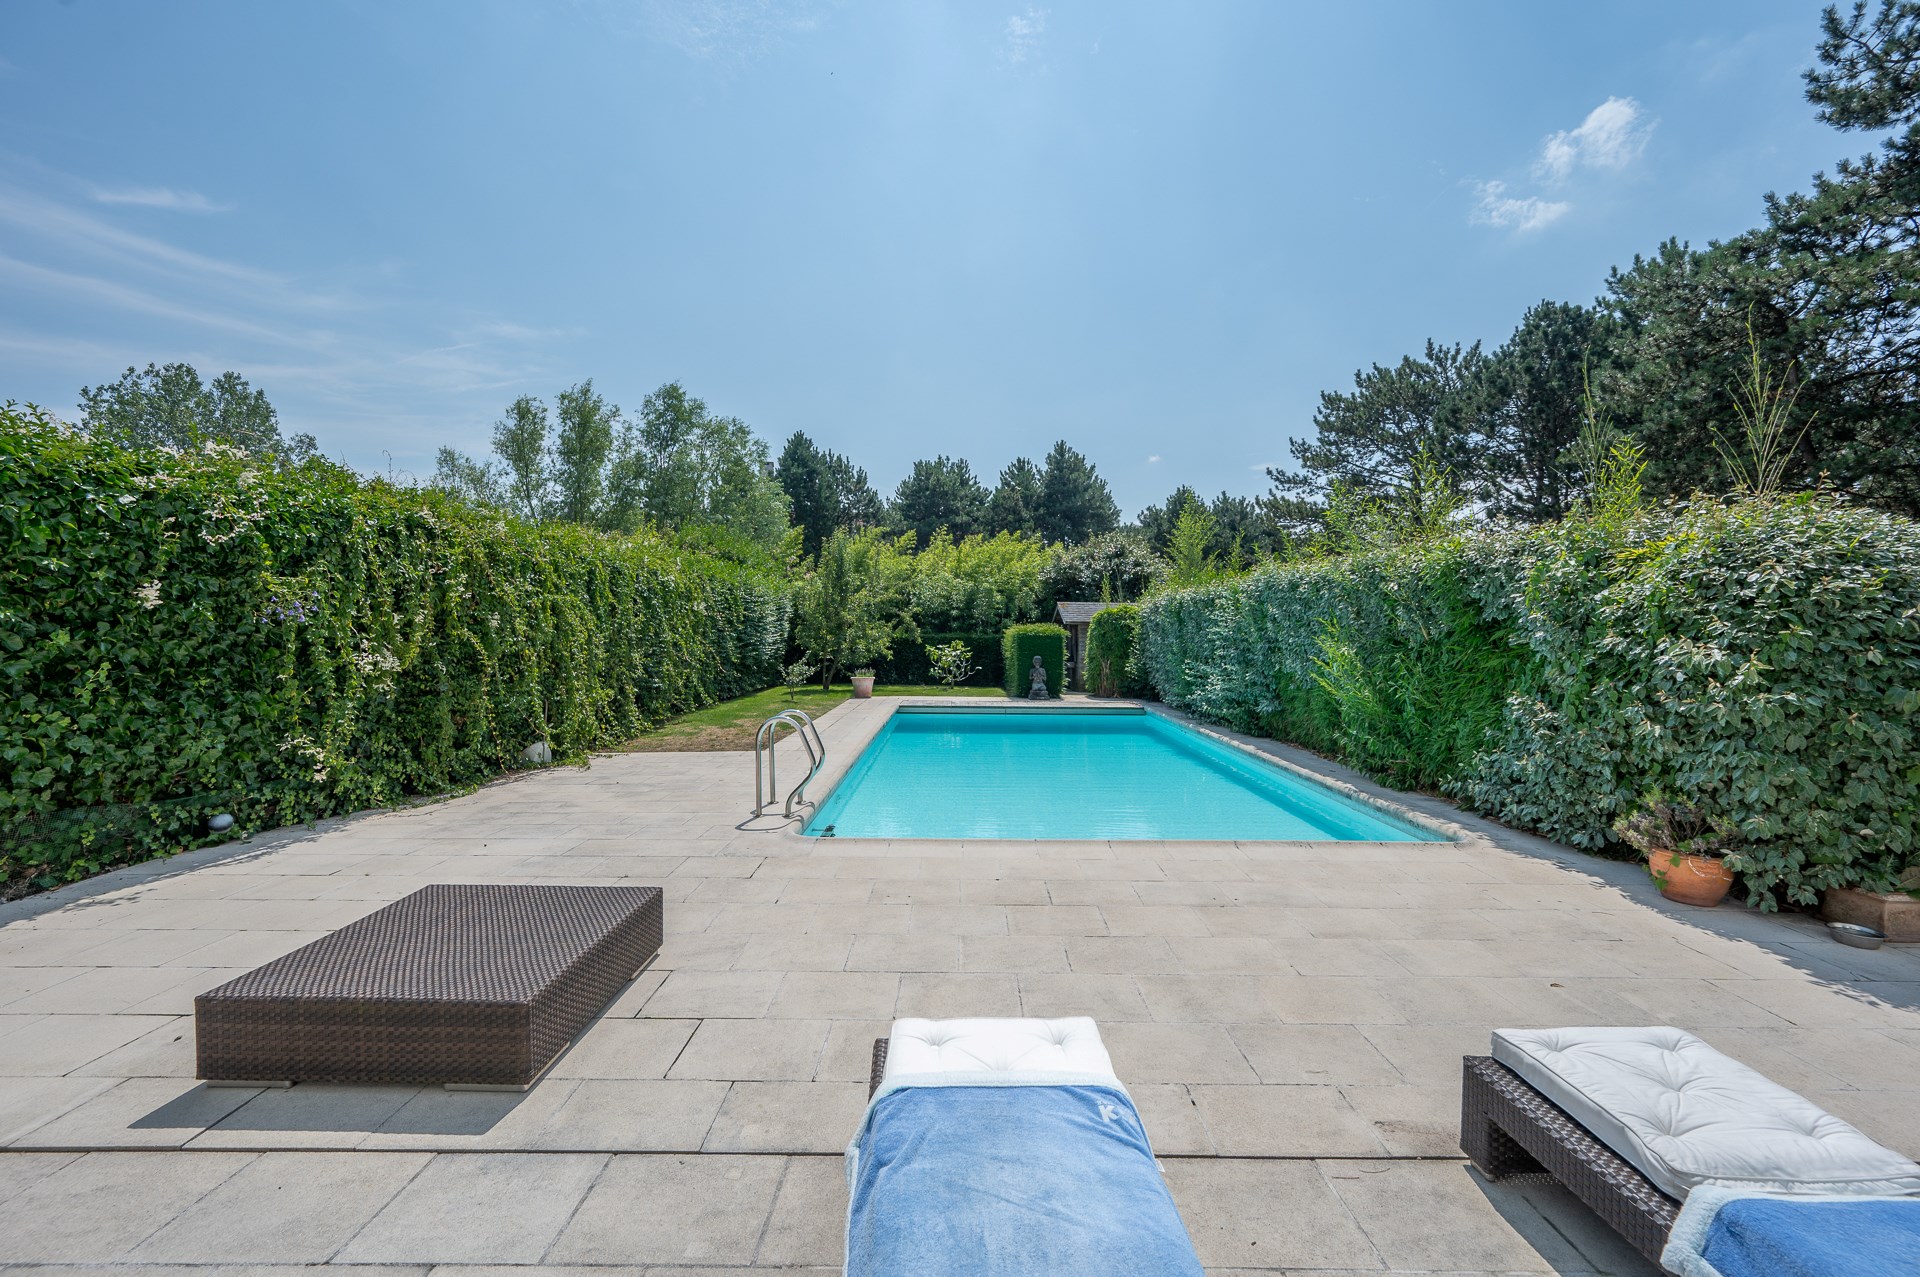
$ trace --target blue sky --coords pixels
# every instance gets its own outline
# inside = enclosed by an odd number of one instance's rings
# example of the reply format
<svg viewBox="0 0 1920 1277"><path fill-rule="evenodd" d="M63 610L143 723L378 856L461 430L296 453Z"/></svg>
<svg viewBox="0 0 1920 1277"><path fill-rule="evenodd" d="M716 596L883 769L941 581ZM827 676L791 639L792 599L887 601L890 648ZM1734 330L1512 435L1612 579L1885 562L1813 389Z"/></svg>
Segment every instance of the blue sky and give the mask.
<svg viewBox="0 0 1920 1277"><path fill-rule="evenodd" d="M428 475L440 444L481 451L506 402L587 379L626 406L669 378L751 424L775 447L795 428L855 458L887 493L917 456L962 454L986 477L1064 436L1094 459L1129 516L1185 480L1206 491L1258 492L1325 390L1436 338L1497 344L1535 300L1592 300L1610 268L1674 235L1699 243L1757 223L1764 191L1789 189L1872 143L1819 125L1800 93L1821 6L1812 3L936 4L712 0L296 4L11 0L0 8L0 393L72 416L78 389L152 360L243 372L328 453L363 469Z"/></svg>

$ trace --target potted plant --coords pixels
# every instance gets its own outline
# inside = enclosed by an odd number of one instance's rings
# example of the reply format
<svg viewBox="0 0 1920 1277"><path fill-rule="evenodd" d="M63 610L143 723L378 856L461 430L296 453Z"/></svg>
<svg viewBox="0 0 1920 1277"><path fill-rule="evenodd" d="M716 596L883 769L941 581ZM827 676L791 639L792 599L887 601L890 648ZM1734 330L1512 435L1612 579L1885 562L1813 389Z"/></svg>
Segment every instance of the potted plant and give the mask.
<svg viewBox="0 0 1920 1277"><path fill-rule="evenodd" d="M1724 859L1733 846L1733 831L1695 806L1674 803L1655 791L1641 798L1614 827L1615 834L1647 856L1650 873L1664 897L1684 904L1712 907L1725 898L1735 879Z"/></svg>
<svg viewBox="0 0 1920 1277"><path fill-rule="evenodd" d="M853 690L853 694L856 699L866 699L872 696L875 680L875 671L870 667L853 670L850 676Z"/></svg>

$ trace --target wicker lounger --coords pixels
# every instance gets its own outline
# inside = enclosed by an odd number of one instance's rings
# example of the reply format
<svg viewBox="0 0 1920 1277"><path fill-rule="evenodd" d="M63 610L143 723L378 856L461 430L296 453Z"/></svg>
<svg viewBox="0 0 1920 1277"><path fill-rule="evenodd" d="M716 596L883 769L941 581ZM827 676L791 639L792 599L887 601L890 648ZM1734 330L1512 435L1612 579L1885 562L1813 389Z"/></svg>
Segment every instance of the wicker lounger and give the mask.
<svg viewBox="0 0 1920 1277"><path fill-rule="evenodd" d="M199 1078L218 1083L352 1082L519 1088L530 1085L563 1049L658 952L664 929L660 888L551 885L431 885L195 999Z"/></svg>
<svg viewBox="0 0 1920 1277"><path fill-rule="evenodd" d="M869 1100L875 1094L884 1076L890 1039L883 1037L875 1040L873 1047L869 1091Z"/></svg>
<svg viewBox="0 0 1920 1277"><path fill-rule="evenodd" d="M1561 1183L1657 1266L1680 1205L1509 1068L1488 1056L1464 1058L1461 1144L1470 1159L1490 1179L1526 1174L1546 1175Z"/></svg>

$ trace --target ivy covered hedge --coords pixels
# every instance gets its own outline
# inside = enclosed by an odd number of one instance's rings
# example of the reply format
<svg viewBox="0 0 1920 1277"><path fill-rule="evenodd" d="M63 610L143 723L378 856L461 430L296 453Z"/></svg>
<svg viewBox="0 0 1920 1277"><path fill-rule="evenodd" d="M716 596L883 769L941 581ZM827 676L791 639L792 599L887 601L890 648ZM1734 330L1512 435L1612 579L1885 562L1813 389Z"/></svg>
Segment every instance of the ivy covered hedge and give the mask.
<svg viewBox="0 0 1920 1277"><path fill-rule="evenodd" d="M1153 599L1143 607L1139 664L1164 701L1217 720L1340 756L1394 784L1447 792L1500 819L1592 850L1608 846L1610 825L1640 796L1659 789L1738 827L1742 848L1731 860L1755 902L1815 903L1820 889L1847 884L1888 890L1920 851L1920 524L1814 494L1731 503L1700 499L1646 513L1618 526L1580 520L1264 568L1242 578Z"/></svg>
<svg viewBox="0 0 1920 1277"><path fill-rule="evenodd" d="M517 766L536 741L563 758L625 740L665 716L777 682L790 618L788 592L773 572L653 535L617 536L568 527L534 527L424 491L364 480L322 461L280 470L218 445L194 454L128 450L75 435L43 418L11 408L0 414L0 660L10 691L0 709L0 870L6 883L47 885L203 841L208 816L231 811L241 831L374 806L476 782Z"/></svg>

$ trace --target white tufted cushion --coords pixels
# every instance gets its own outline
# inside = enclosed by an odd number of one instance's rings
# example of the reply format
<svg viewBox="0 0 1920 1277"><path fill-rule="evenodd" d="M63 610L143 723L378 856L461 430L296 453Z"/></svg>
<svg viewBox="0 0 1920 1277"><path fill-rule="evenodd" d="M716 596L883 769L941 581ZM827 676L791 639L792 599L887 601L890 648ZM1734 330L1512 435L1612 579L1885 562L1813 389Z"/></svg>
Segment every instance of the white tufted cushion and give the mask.
<svg viewBox="0 0 1920 1277"><path fill-rule="evenodd" d="M1920 1165L1869 1139L1855 1128L1684 1031L1670 1026L1495 1030L1491 1053L1672 1196L1683 1199L1694 1186L1715 1181L1763 1190L1816 1194L1920 1194Z"/></svg>
<svg viewBox="0 0 1920 1277"><path fill-rule="evenodd" d="M892 1025L884 1078L889 1082L918 1074L989 1071L993 1072L1056 1073L1113 1077L1112 1064L1094 1021L1086 1016L1055 1019L900 1019Z"/></svg>

